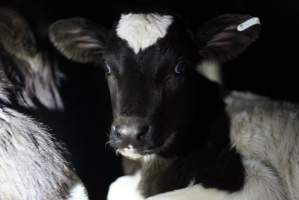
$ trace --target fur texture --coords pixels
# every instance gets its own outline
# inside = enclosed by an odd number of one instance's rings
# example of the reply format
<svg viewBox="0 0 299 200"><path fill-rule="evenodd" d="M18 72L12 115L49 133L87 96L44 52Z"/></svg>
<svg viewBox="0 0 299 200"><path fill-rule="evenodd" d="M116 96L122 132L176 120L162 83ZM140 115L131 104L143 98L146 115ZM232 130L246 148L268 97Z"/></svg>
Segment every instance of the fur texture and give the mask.
<svg viewBox="0 0 299 200"><path fill-rule="evenodd" d="M247 93L239 93L235 92L226 99L228 112L230 112L232 129L231 134L232 142L235 147L245 157L258 160L266 165L271 167L273 172L281 179L280 187L284 189L288 199L294 200L299 198L299 175L299 166L298 162L299 144L299 106L287 102L273 101L267 98Z"/></svg>
<svg viewBox="0 0 299 200"><path fill-rule="evenodd" d="M0 131L1 136L0 141L0 164L1 162L0 179L1 184L0 191L0 199L15 200L27 200L35 199L37 200L62 199L67 197L67 192L72 183L72 172L68 169L68 165L62 156L60 151L64 151L39 123L9 108L1 108Z"/></svg>
<svg viewBox="0 0 299 200"><path fill-rule="evenodd" d="M54 139L45 127L29 116L23 114L24 108L34 111L41 105L47 109L62 109L63 105L61 99L58 89L59 72L56 68L55 64L51 62L48 56L39 49L35 41L33 34L24 19L14 11L4 9L0 9L0 100L0 200L84 200L88 199L83 186L71 166L63 155L68 153L60 143ZM75 197L72 189L76 184L81 185L80 195Z"/></svg>
<svg viewBox="0 0 299 200"><path fill-rule="evenodd" d="M31 108L35 107L36 103L35 101L48 109L55 110L63 110L63 103L60 95L58 89L59 85L59 81L63 78L63 75L58 69L55 62L51 61L47 56L40 53L28 61L28 66L22 66L22 64L19 64L15 67L21 67L15 70L20 70L20 74L23 78L23 91L16 95L19 95L18 100L20 104L26 107L31 107Z"/></svg>
<svg viewBox="0 0 299 200"><path fill-rule="evenodd" d="M169 15L164 15L164 16L157 14L137 14L132 13L128 14L123 14L120 19L117 26L116 30L118 37L128 42L128 44L133 50L137 54L141 50L143 50L157 42L157 40L164 37L167 33L167 29L172 23L173 17Z"/></svg>

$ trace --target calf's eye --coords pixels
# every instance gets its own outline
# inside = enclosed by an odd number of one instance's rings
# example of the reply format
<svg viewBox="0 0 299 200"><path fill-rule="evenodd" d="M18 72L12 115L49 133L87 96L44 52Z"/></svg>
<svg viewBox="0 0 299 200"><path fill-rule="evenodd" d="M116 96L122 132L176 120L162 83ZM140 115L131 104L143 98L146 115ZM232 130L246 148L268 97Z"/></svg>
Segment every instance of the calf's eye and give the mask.
<svg viewBox="0 0 299 200"><path fill-rule="evenodd" d="M111 74L111 68L109 64L105 62L105 67L104 68L105 72L107 75Z"/></svg>
<svg viewBox="0 0 299 200"><path fill-rule="evenodd" d="M176 74L183 74L185 71L185 66L183 62L179 62L175 67L174 70Z"/></svg>

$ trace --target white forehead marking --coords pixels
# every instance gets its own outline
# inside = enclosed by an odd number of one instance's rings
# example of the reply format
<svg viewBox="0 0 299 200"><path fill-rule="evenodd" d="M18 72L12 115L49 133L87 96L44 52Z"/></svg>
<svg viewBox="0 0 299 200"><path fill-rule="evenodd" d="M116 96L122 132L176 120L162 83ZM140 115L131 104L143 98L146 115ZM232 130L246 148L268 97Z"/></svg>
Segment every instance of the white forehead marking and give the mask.
<svg viewBox="0 0 299 200"><path fill-rule="evenodd" d="M164 37L166 35L168 27L173 23L173 17L169 15L149 14L128 14L122 15L116 28L116 32L119 37L124 40L128 42L129 47L133 49L136 54L141 50L143 50L152 45L159 39Z"/></svg>

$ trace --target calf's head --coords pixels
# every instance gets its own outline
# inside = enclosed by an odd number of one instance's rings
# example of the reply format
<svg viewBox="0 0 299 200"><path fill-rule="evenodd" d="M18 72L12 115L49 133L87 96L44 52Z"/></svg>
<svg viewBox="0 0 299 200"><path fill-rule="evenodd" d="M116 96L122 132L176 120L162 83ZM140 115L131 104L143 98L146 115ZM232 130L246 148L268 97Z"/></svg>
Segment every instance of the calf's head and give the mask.
<svg viewBox="0 0 299 200"><path fill-rule="evenodd" d="M103 66L105 71L110 93L114 120L111 126L110 141L111 145L124 155L131 158L139 158L143 155L162 152L181 131L187 126L197 126L191 123L191 116L196 116L198 111L195 104L201 104L209 92L209 88L205 86L208 81L196 73L195 68L197 63L207 59L223 62L233 58L239 54L253 41L257 38L259 30L259 19L250 16L238 15L222 15L199 27L197 31L192 32L175 16L152 13L148 14L136 13L122 14L114 29L107 30L83 18L73 18L59 21L50 26L50 39L59 50L68 58L81 63L95 63Z"/></svg>

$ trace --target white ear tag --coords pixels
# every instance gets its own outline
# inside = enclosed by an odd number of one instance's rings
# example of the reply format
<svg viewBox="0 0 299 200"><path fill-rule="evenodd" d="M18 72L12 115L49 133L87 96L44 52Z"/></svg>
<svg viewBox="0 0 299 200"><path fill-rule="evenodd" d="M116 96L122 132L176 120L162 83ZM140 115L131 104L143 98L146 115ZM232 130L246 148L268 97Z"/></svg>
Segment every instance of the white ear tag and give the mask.
<svg viewBox="0 0 299 200"><path fill-rule="evenodd" d="M237 30L241 32L242 31L243 31L257 24L261 24L260 21L261 20L257 17L252 17L254 18L251 18L244 22L239 25L238 24Z"/></svg>

